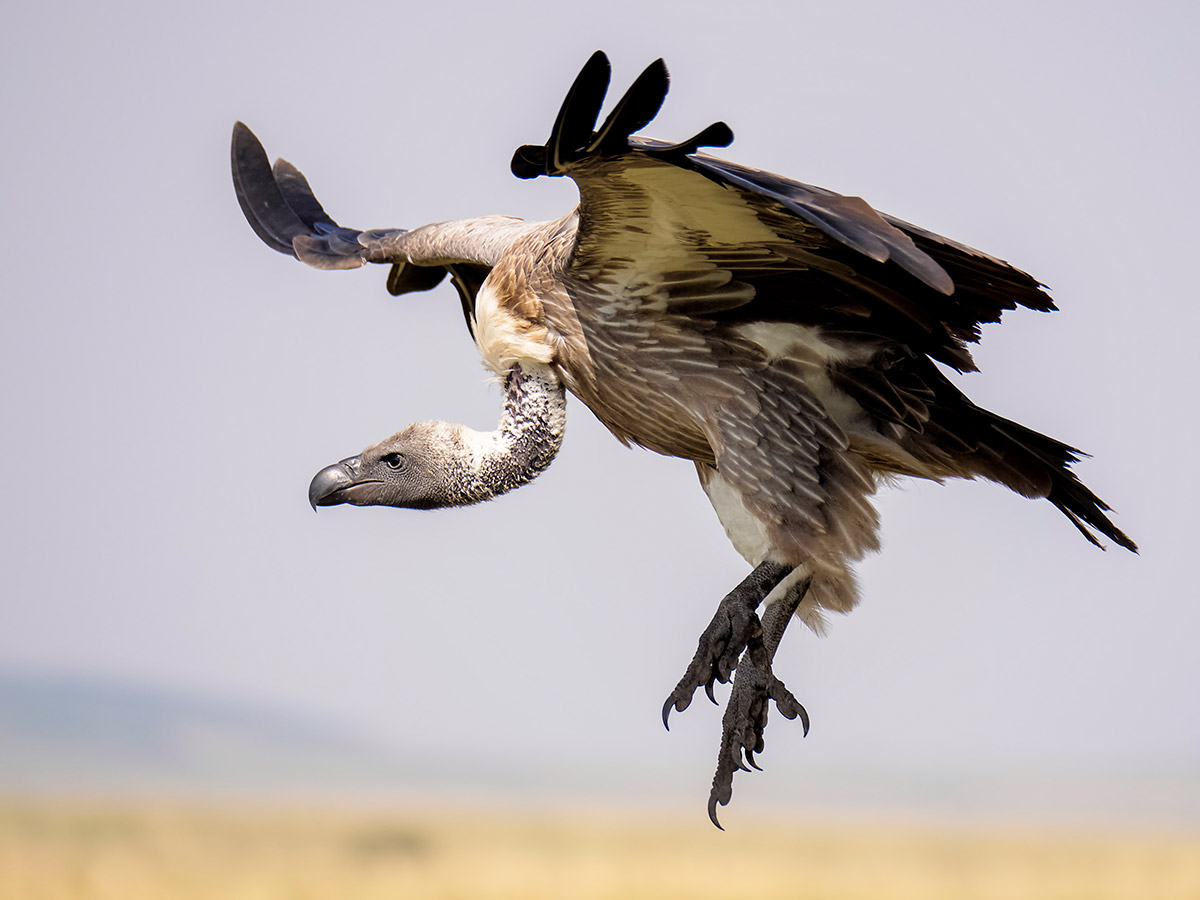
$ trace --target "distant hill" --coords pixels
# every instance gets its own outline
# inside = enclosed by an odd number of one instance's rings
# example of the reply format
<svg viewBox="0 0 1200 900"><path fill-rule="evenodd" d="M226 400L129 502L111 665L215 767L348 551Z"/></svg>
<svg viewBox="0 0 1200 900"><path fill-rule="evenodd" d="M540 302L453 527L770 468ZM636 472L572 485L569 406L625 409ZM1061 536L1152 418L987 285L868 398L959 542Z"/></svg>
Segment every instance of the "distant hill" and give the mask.
<svg viewBox="0 0 1200 900"><path fill-rule="evenodd" d="M314 788L335 789L403 781L410 770L387 751L329 725L254 706L116 681L0 668L0 790L175 789L211 787L216 790Z"/></svg>
<svg viewBox="0 0 1200 900"><path fill-rule="evenodd" d="M115 680L0 668L0 794L155 793L384 801L412 798L487 798L519 803L576 800L674 806L703 813L707 774L653 760L632 766L540 758L530 761L496 759L483 748L451 755L443 751L420 756L377 746L334 725L258 706ZM1121 772L992 770L941 772L902 769L875 771L795 765L791 779L777 771L767 793L745 783L737 799L739 814L748 815L754 805L772 810L821 816L830 811L1038 822L1067 821L1096 823L1200 823L1200 772L1194 766L1133 769Z"/></svg>

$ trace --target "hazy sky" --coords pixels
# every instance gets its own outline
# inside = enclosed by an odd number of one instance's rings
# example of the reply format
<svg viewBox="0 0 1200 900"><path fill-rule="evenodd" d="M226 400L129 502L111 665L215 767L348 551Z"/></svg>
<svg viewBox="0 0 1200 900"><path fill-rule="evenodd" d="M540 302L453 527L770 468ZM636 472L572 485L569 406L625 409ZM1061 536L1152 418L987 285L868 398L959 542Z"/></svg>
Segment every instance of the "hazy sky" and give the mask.
<svg viewBox="0 0 1200 900"><path fill-rule="evenodd" d="M275 705L345 724L398 746L478 761L538 757L600 768L645 761L684 773L704 796L717 746L719 711L698 702L665 733L658 715L721 596L745 574L686 462L623 449L574 401L561 457L534 485L477 509L431 513L342 507L312 513L305 492L314 472L415 420L436 417L492 428L499 410L450 288L394 299L384 291L385 269L317 273L264 247L242 219L230 184L227 141L236 118L305 172L331 215L351 227L402 227L488 212L554 218L575 202L567 180L517 181L507 170L515 146L545 140L565 89L593 49L610 53L618 92L658 55L671 67L673 91L649 135L674 141L723 118L738 136L724 156L867 199L878 208L1010 260L1050 285L1061 313L1018 312L988 329L976 355L983 371L959 382L978 403L1092 452L1078 470L1144 552L1096 551L1054 509L986 484L910 485L881 493L885 550L859 567L865 602L821 640L795 626L782 647L777 667L814 718L809 739L776 717L768 730L767 775L738 781L739 795L840 765L957 767L1030 766L1192 770L1200 767L1200 614L1190 453L1200 444L1192 345L1200 328L1195 280L1200 16L1194 3L605 3L576 14L561 3L116 3L10 5L0 40L3 198L3 558L0 664L109 676Z"/></svg>

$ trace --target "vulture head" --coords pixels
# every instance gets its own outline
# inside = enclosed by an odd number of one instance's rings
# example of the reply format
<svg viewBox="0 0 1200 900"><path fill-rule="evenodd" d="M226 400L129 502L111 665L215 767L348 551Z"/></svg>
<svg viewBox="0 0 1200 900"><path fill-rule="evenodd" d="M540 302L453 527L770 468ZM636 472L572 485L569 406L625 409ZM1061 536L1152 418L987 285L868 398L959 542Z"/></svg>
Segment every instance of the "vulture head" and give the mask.
<svg viewBox="0 0 1200 900"><path fill-rule="evenodd" d="M456 462L470 453L464 427L443 422L419 422L410 426L354 456L324 468L316 474L309 487L309 500L313 507L346 504L361 506L387 506L417 509L430 509L471 503L466 474Z"/></svg>

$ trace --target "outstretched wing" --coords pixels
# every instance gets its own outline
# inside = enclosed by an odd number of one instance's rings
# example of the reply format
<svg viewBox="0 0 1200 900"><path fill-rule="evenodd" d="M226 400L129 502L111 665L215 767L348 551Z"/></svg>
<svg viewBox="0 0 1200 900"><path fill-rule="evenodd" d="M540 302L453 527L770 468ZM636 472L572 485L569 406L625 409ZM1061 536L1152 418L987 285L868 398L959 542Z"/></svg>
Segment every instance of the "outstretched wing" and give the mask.
<svg viewBox="0 0 1200 900"><path fill-rule="evenodd" d="M391 264L386 287L392 295L431 290L449 274L459 295L467 325L473 331L475 297L491 267L471 260L440 261L430 265L413 263L408 256L390 249L408 232L398 228L365 232L340 226L324 211L301 171L281 158L272 166L260 141L247 126L238 121L234 126L231 147L232 176L239 205L252 229L268 246L319 269L342 269L359 267L369 262L386 262Z"/></svg>
<svg viewBox="0 0 1200 900"><path fill-rule="evenodd" d="M1080 451L973 406L929 360L937 360L961 371L976 368L966 345L979 339L981 323L998 322L1003 312L1021 306L1045 312L1056 308L1036 279L998 259L874 210L866 202L710 156L698 148L729 145L733 133L720 121L677 145L631 135L653 119L667 93L668 75L661 59L647 68L597 129L611 67L599 51L590 58L567 95L545 146L519 147L511 164L517 176L566 175L578 183L581 199L576 241L564 279L596 333L635 334L635 325L677 316L695 319L695 334L751 334L770 354L772 341L792 341L798 331L769 327L780 322L813 326L822 339L856 349L842 358L810 359L840 391L857 402L887 444L873 461L877 468L930 477L988 477L1028 496L1046 496L1094 543L1089 527L1134 550L1134 544L1104 515L1108 508L1068 470ZM753 433L741 436L740 456L756 463L741 474L737 456L720 467L753 497L772 493L764 478L785 478L776 461L809 457L811 471L796 476L785 492L798 498L816 470L822 412L799 409L785 422L779 404L760 403ZM789 404L805 403L810 386L801 376L788 387L762 385L756 396L787 396ZM642 368L673 348L649 338L638 345ZM744 414L717 424L725 439L738 439ZM788 435L788 451L767 452L770 435ZM826 490L840 482L825 462L819 479ZM776 365L755 376L785 378L784 366ZM617 373L630 359L608 360ZM610 344L596 339L593 356ZM873 447L858 447L859 455L872 457ZM839 437L831 433L822 440L834 446Z"/></svg>
<svg viewBox="0 0 1200 900"><path fill-rule="evenodd" d="M567 175L577 182L581 196L579 232L570 271L592 284L611 283L629 298L667 304L670 312L728 320L797 322L891 339L963 371L975 368L965 344L978 340L980 323L998 321L1003 311L1022 306L1047 312L1055 307L1035 279L1000 260L873 210L866 202L698 152L701 146L728 146L733 136L720 121L677 145L631 135L652 120L667 93L668 75L661 59L645 70L596 131L595 126L609 80L610 64L602 52L591 57L568 93L546 145L519 147L511 165L517 176Z"/></svg>

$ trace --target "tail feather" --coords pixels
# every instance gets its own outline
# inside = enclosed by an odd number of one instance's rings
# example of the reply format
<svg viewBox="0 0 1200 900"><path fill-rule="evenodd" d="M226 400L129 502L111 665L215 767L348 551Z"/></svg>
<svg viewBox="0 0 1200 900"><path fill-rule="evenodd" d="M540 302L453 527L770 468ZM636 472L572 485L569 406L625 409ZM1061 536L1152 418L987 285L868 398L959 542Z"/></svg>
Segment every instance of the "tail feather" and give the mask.
<svg viewBox="0 0 1200 900"><path fill-rule="evenodd" d="M1103 549L1103 545L1096 537L1096 532L1132 552L1139 552L1136 543L1115 526L1106 514L1112 508L1089 489L1070 468L1071 464L1086 456L1082 451L1021 425L984 410L978 410L990 421L991 431L1002 439L994 445L1006 461L1021 471L1031 464L1040 468L1049 478L1049 489L1044 495L1093 544Z"/></svg>

